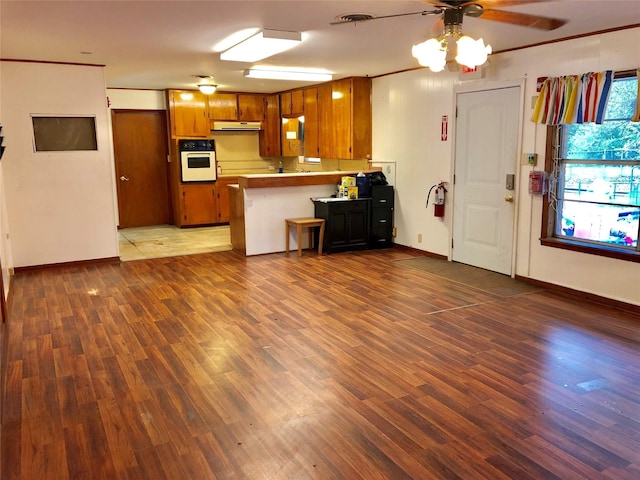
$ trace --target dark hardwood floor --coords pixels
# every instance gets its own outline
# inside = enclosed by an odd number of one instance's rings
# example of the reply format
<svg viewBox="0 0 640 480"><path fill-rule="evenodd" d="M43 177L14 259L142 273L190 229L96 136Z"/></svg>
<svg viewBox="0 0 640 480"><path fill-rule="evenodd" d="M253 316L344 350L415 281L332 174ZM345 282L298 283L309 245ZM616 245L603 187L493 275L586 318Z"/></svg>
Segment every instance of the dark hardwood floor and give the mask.
<svg viewBox="0 0 640 480"><path fill-rule="evenodd" d="M2 471L4 479L350 479L640 479L640 318L618 310L561 297L545 290L508 297L493 295L396 262L414 254L394 249L319 256L307 251L301 259L295 252L247 258L229 252L24 272L15 276L10 314L7 382L2 435Z"/></svg>

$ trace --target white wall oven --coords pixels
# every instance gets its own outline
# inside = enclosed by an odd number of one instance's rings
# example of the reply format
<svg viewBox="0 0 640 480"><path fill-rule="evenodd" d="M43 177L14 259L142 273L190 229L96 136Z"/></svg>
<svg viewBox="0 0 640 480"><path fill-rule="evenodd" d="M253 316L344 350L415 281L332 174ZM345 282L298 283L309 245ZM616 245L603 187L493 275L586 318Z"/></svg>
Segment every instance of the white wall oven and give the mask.
<svg viewBox="0 0 640 480"><path fill-rule="evenodd" d="M179 147L181 167L181 178L182 182L212 182L217 180L217 172L215 148L214 140L179 140Z"/></svg>

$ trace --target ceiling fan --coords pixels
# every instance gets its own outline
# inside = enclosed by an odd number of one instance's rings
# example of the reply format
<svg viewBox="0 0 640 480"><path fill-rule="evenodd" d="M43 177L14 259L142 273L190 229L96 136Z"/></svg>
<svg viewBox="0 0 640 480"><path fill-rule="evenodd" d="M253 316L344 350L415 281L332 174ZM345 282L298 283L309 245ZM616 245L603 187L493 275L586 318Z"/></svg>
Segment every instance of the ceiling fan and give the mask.
<svg viewBox="0 0 640 480"><path fill-rule="evenodd" d="M386 18L414 15L440 15L444 25L461 25L463 16L473 17L548 31L556 29L565 24L566 20L495 9L494 7L501 7L516 6L525 4L546 2L550 0L422 0L434 6L434 10L430 10L379 16L375 16L367 14L348 14L340 16L331 25L361 22Z"/></svg>
<svg viewBox="0 0 640 480"><path fill-rule="evenodd" d="M428 67L435 72L441 71L448 65L451 70L456 69L458 64L473 69L484 64L492 50L490 45L485 45L483 39L475 40L462 33L463 16L468 16L548 31L556 29L565 24L566 20L501 10L497 10L491 7L502 7L533 3L545 2L549 0L422 0L426 3L433 5L435 9L418 12L403 13L376 17L368 14L353 14L340 16L332 24L355 23L386 18L413 15L441 15L435 26L441 34L422 43L414 45L412 49L412 54L421 65ZM449 45L455 42L457 46L457 56Z"/></svg>

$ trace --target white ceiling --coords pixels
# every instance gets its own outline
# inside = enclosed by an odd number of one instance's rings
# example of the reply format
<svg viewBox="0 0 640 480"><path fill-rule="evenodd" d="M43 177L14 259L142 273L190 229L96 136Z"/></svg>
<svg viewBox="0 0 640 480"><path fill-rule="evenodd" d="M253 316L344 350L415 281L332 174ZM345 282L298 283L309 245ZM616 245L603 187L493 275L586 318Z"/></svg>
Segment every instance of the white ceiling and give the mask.
<svg viewBox="0 0 640 480"><path fill-rule="evenodd" d="M106 65L107 87L154 89L177 88L194 88L197 81L192 75L214 75L222 91L275 92L306 85L299 82L269 81L243 78L242 71L253 65L245 63L221 61L211 47L233 32L250 27L303 32L304 41L292 50L260 61L256 65L323 68L334 73L334 78L353 76L373 76L418 67L410 52L412 45L434 35L436 16L406 16L345 25L330 25L338 16L351 13L366 13L378 16L434 9L427 1L377 0L204 1L175 0L171 1L98 1L88 0L60 1L0 0L0 58ZM535 3L500 8L511 11L566 19L567 23L558 29L548 32L464 16L463 31L474 37L482 37L497 51L608 29L640 24L640 0L539 0ZM485 6L493 0L484 0Z"/></svg>

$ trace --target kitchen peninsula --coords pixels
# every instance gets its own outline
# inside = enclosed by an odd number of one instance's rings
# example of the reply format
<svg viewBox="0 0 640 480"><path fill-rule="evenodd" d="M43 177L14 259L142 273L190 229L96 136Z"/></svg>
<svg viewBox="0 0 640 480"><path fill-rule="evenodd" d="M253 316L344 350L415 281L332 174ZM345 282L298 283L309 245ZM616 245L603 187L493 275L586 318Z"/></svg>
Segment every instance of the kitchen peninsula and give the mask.
<svg viewBox="0 0 640 480"><path fill-rule="evenodd" d="M285 251L285 218L314 217L314 205L310 198L329 197L336 193L336 186L340 183L343 176L356 176L359 171L331 171L321 172L273 174L254 174L238 176L238 184L229 185L230 203L230 230L233 249L248 256ZM292 250L297 249L297 240L291 231L290 243ZM305 242L302 247L308 247ZM376 171L372 169L364 172Z"/></svg>

